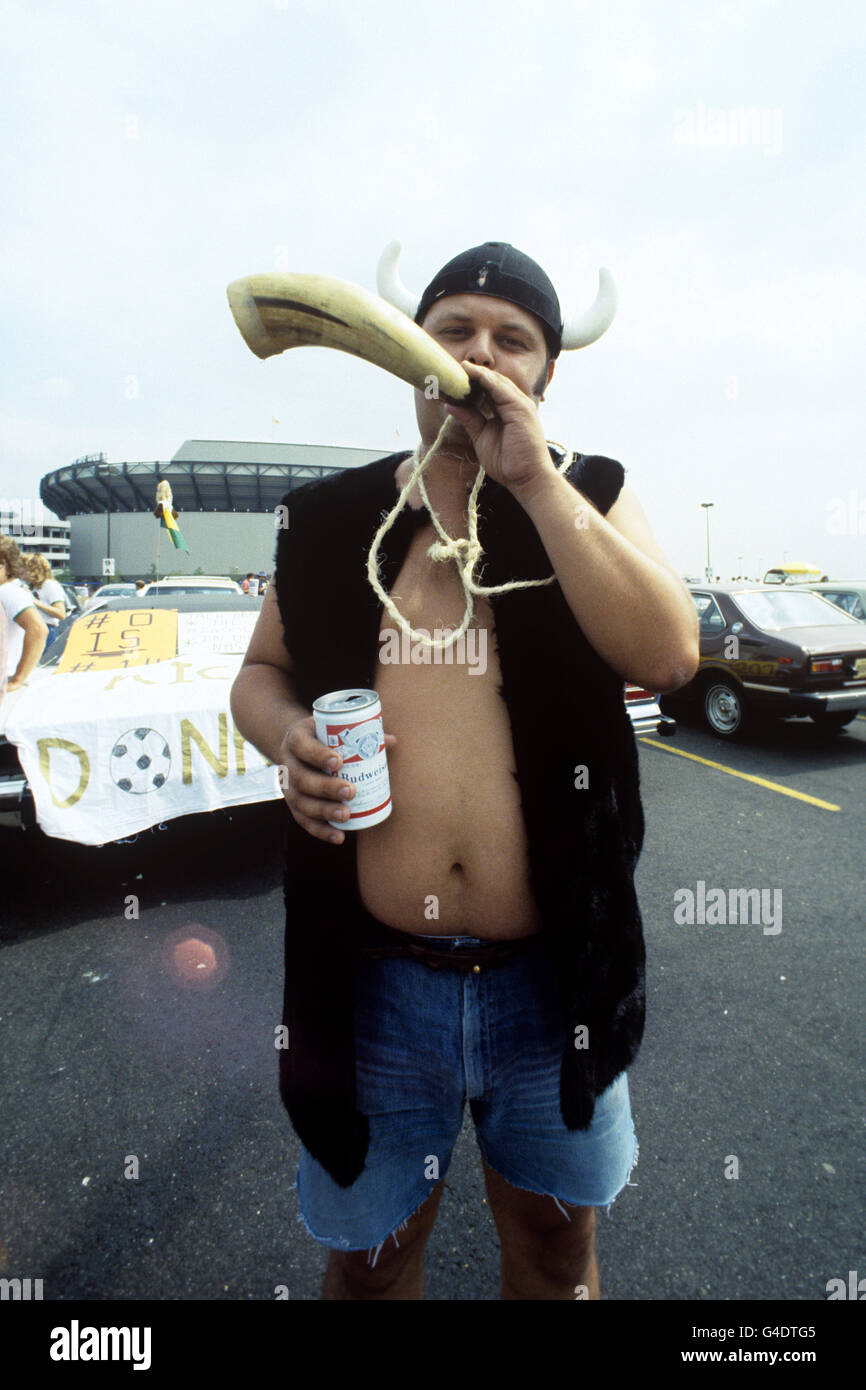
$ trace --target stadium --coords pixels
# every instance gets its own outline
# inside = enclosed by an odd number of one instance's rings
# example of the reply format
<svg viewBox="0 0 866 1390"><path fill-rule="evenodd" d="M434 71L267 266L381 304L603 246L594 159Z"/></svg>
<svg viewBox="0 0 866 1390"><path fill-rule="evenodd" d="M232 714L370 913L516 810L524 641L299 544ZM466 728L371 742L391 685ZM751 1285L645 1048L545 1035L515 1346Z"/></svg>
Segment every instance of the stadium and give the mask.
<svg viewBox="0 0 866 1390"><path fill-rule="evenodd" d="M304 484L378 459L390 451L301 444L188 440L169 461L109 463L102 454L92 455L43 476L39 493L44 506L70 525L69 569L78 580L102 578L104 557L114 556L114 578L151 580L158 574L223 574L235 577L272 570L275 544L275 509L285 494ZM191 553L175 549L154 515L157 484L164 480L170 484L179 527Z"/></svg>

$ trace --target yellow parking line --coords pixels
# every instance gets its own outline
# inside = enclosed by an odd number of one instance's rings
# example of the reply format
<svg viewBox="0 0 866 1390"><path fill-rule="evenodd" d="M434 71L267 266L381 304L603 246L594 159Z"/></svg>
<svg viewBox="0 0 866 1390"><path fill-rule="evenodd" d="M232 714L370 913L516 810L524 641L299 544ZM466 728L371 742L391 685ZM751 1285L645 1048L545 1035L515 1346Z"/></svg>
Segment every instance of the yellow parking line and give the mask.
<svg viewBox="0 0 866 1390"><path fill-rule="evenodd" d="M669 744L642 736L639 741L689 759L747 781L829 811L839 812L841 807L756 776L742 772L717 762L703 758L678 748L672 748Z"/></svg>

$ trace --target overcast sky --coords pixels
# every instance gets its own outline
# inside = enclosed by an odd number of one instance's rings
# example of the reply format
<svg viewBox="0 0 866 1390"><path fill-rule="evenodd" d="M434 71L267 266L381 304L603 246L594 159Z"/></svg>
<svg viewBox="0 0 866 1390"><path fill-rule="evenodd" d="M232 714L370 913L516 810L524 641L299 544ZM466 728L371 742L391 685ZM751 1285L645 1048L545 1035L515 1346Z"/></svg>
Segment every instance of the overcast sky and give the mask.
<svg viewBox="0 0 866 1390"><path fill-rule="evenodd" d="M813 561L835 576L866 574L863 349L866 310L863 71L866 6L837 0L822 6L790 0L573 0L569 3L315 3L311 0L29 0L2 4L2 292L5 341L0 402L0 497L36 498L43 473L103 450L110 461L167 460L187 438L282 440L396 451L416 443L412 389L379 369L335 351L301 348L262 363L244 346L226 305L225 286L237 277L280 267L337 276L375 290L375 265L386 242L403 241L402 279L418 292L456 252L489 239L509 241L536 258L552 277L567 316L593 300L599 264L611 268L620 294L619 315L602 341L561 358L541 414L549 439L620 459L661 545L682 574L702 574L707 552L703 501L711 501L712 567L725 578L788 560Z"/></svg>

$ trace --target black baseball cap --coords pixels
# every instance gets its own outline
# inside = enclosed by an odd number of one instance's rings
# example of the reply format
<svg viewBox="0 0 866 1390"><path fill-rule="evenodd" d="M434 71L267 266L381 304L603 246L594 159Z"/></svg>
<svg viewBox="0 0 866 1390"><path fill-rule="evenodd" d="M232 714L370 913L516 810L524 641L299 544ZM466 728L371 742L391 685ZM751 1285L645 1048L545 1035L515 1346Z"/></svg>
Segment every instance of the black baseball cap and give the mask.
<svg viewBox="0 0 866 1390"><path fill-rule="evenodd" d="M560 354L563 325L559 301L551 281L542 268L531 258L509 244L500 242L488 242L461 253L443 266L424 291L414 321L420 324L432 304L448 295L463 293L485 294L512 302L532 314L540 321L551 356L555 358Z"/></svg>

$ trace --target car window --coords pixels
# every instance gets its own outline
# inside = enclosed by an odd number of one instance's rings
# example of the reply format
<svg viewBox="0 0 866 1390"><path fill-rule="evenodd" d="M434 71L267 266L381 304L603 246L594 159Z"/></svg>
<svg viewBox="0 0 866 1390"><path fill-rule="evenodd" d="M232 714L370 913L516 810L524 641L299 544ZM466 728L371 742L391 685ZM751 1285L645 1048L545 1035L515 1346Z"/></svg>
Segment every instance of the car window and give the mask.
<svg viewBox="0 0 866 1390"><path fill-rule="evenodd" d="M695 593L692 595L698 614L701 635L710 635L720 632L726 627L725 619L714 597L709 594Z"/></svg>
<svg viewBox="0 0 866 1390"><path fill-rule="evenodd" d="M822 591L823 596L835 604L845 612L857 619L862 620L866 617L866 611L857 593L850 591L826 591Z"/></svg>
<svg viewBox="0 0 866 1390"><path fill-rule="evenodd" d="M146 596L172 594L192 594L230 592L236 592L228 586L210 585L186 585L172 584L170 585L155 585L150 587Z"/></svg>
<svg viewBox="0 0 866 1390"><path fill-rule="evenodd" d="M813 593L793 590L786 587L775 593L746 592L733 595L739 607L756 626L765 631L776 631L791 627L828 626L834 625L847 626L854 620L849 615Z"/></svg>

